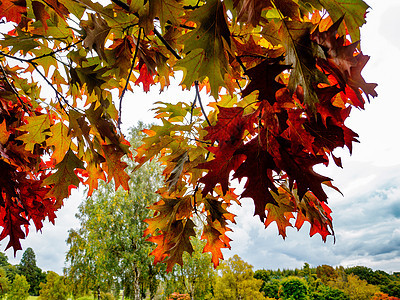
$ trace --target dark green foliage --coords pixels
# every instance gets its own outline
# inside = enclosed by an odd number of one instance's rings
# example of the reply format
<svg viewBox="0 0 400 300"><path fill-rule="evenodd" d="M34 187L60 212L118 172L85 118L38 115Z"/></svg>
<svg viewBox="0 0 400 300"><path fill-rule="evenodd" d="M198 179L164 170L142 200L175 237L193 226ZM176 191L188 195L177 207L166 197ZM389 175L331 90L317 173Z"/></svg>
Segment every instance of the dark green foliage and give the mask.
<svg viewBox="0 0 400 300"><path fill-rule="evenodd" d="M361 279L366 280L370 284L374 285L379 286L380 290L390 296L396 297L400 297L400 283L399 279L396 274L390 275L382 270L378 270L374 271L370 268L363 266L357 266L349 268L345 270L347 274L352 274L356 275Z"/></svg>
<svg viewBox="0 0 400 300"><path fill-rule="evenodd" d="M268 297L278 299L279 297L279 293L281 285L281 284L280 280L276 279L272 279L272 280L266 283L265 284L262 288L262 291L266 297Z"/></svg>
<svg viewBox="0 0 400 300"><path fill-rule="evenodd" d="M0 268L1 266L4 270L6 274L6 276L9 282L12 282L17 274L18 274L18 270L16 266L12 265L8 262L8 258L4 253L0 252Z"/></svg>
<svg viewBox="0 0 400 300"><path fill-rule="evenodd" d="M0 252L0 267L8 266L9 265L8 258L4 253Z"/></svg>
<svg viewBox="0 0 400 300"><path fill-rule="evenodd" d="M9 281L12 282L13 282L15 277L18 273L18 267L10 264L8 265L3 267L6 272L6 275Z"/></svg>
<svg viewBox="0 0 400 300"><path fill-rule="evenodd" d="M263 269L262 270L258 270L254 272L254 278L263 280L264 282L268 282L270 279L270 272Z"/></svg>
<svg viewBox="0 0 400 300"><path fill-rule="evenodd" d="M398 281L392 281L385 285L381 285L380 287L381 291L389 295L390 296L392 296L400 298L400 282Z"/></svg>
<svg viewBox="0 0 400 300"><path fill-rule="evenodd" d="M39 288L40 283L45 282L46 275L42 271L36 264L36 257L33 249L29 247L24 252L19 265L17 266L17 270L18 274L25 276L26 279L30 286L29 290L29 294L35 296L39 295L40 286Z"/></svg>
<svg viewBox="0 0 400 300"><path fill-rule="evenodd" d="M344 271L348 274L352 274L357 275L360 279L365 280L370 284L377 285L386 285L390 283L391 279L389 274L385 272L380 270L374 271L370 268L363 266L356 266L354 267L348 268Z"/></svg>
<svg viewBox="0 0 400 300"><path fill-rule="evenodd" d="M368 283L372 284L374 271L370 268L363 266L354 266L356 267L352 267L345 269L346 274L353 274L358 276L361 280L366 280Z"/></svg>
<svg viewBox="0 0 400 300"><path fill-rule="evenodd" d="M313 300L350 300L349 296L345 295L345 293L339 289L324 285L320 285L317 291L312 293L310 298Z"/></svg>
<svg viewBox="0 0 400 300"><path fill-rule="evenodd" d="M263 283L260 289L260 291L263 291L263 289L267 283L270 279L270 272L263 269L262 270L258 270L254 272L254 278L258 279L263 280Z"/></svg>
<svg viewBox="0 0 400 300"><path fill-rule="evenodd" d="M282 291L281 295L283 299L298 300L307 300L308 288L307 284L305 280L298 277L297 277L290 276L284 279L283 279L281 284L282 286Z"/></svg>

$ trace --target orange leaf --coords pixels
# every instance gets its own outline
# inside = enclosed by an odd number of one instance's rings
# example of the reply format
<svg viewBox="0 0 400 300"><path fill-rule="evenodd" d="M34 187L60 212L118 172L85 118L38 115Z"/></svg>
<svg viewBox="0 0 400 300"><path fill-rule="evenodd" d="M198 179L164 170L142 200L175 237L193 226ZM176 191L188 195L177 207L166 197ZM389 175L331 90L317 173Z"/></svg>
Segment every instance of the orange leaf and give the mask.
<svg viewBox="0 0 400 300"><path fill-rule="evenodd" d="M123 170L128 166L126 162L121 161L122 155L123 157L125 153L118 149L113 145L101 145L104 152L104 156L106 160L104 164L104 169L108 176L108 182L114 177L115 185L115 190L121 185L125 190L129 190L128 182L130 178L128 174Z"/></svg>

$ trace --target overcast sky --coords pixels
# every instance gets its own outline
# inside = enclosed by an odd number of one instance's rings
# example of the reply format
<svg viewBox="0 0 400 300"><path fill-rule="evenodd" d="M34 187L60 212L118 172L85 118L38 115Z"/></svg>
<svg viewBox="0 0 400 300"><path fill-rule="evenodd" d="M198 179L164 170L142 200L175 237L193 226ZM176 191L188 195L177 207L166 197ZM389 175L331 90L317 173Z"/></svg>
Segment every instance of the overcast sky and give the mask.
<svg viewBox="0 0 400 300"><path fill-rule="evenodd" d="M294 228L288 228L286 241L279 236L274 222L266 230L257 217L252 217L254 210L250 200L243 200L243 206L233 211L237 216L237 225L233 226L231 250L223 252L226 258L237 254L258 269L269 269L302 267L306 261L314 267L323 264L349 266L362 265L391 272L400 271L400 158L399 154L400 104L398 93L399 79L397 71L400 66L400 38L398 34L400 23L397 13L400 9L400 0L370 0L366 2L372 7L367 16L367 24L362 27L361 44L364 53L372 57L362 73L366 81L378 83L377 91L379 96L371 101L364 111L354 110L346 125L359 134L361 143L354 146L352 157L345 151L338 151L342 156L343 170L333 166L328 168L322 167L317 171L334 179L334 184L343 192L344 197L333 190L327 190L329 197L329 206L333 209L334 228L336 236L336 244L331 237L324 244L319 235L309 238L309 227L305 224L299 232ZM79 224L74 216L83 195L82 191L75 191L58 214L56 225L46 224L42 233L35 233L32 227L27 239L22 241L23 248L32 247L36 255L38 266L44 270L52 270L62 274L67 246L65 242L70 228L77 228ZM175 100L193 101L194 93L185 93L170 87L167 92L159 95L157 91L145 95L139 91L134 94L127 95L124 103L123 126L124 130L140 121L151 122L153 114L149 110L153 102ZM12 249L6 252L12 264L18 263L24 251L19 251L14 259ZM2 240L0 247L4 248L8 242Z"/></svg>

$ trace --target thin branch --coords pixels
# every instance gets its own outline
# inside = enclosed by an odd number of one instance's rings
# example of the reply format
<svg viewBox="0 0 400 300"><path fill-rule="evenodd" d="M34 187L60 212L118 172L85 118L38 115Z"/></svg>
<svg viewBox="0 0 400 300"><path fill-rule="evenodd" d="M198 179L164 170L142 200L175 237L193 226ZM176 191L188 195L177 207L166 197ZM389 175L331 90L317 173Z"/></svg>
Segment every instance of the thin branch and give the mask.
<svg viewBox="0 0 400 300"><path fill-rule="evenodd" d="M158 31L154 26L153 31L155 34L166 47L177 59L181 59L181 58L176 52L168 43L163 37L159 31ZM126 12L130 12L130 8L129 5L119 0L111 0L114 4L120 7L126 11ZM132 13L135 15L138 17L139 17L137 13Z"/></svg>
<svg viewBox="0 0 400 300"><path fill-rule="evenodd" d="M212 126L208 118L203 106L201 99L199 90L199 86L198 86L199 84L197 80L195 82L196 95L199 101L199 105L200 103L201 110L209 126Z"/></svg>
<svg viewBox="0 0 400 300"><path fill-rule="evenodd" d="M247 54L243 54L245 55L240 55L236 57L239 58L245 58L247 57L261 59L265 59L268 57L266 56L261 55Z"/></svg>
<svg viewBox="0 0 400 300"><path fill-rule="evenodd" d="M131 67L129 71L128 77L127 77L125 86L121 94L119 101L119 110L118 129L121 130L120 125L121 127L122 121L122 101L125 94L127 90L130 78L132 74L136 59L140 45L140 41L141 37L142 27L140 27L139 30L137 42L134 55L132 62Z"/></svg>
<svg viewBox="0 0 400 300"><path fill-rule="evenodd" d="M45 81L51 88L55 91L57 100L63 110L67 113L68 113L64 106L63 105L60 100L60 98L64 101L67 106L76 111L78 111L75 107L71 106L64 96L58 91L48 79L38 68L38 64L34 61L31 60L33 59L26 59L18 57L13 56L0 51L0 55L23 62L27 63L33 66L34 68Z"/></svg>
<svg viewBox="0 0 400 300"><path fill-rule="evenodd" d="M27 109L25 104L21 98L18 92L8 79L7 76L7 75L2 65L0 63L0 68L6 82L11 89L12 91L16 96L20 102L24 111L27 113L29 113L28 109Z"/></svg>
<svg viewBox="0 0 400 300"><path fill-rule="evenodd" d="M22 62L31 63L29 59L27 59L16 57L12 55L5 53L4 52L0 50L0 55L4 56L5 57L21 61Z"/></svg>
<svg viewBox="0 0 400 300"><path fill-rule="evenodd" d="M130 9L129 5L119 0L111 0L112 2L123 9L128 12L130 11Z"/></svg>
<svg viewBox="0 0 400 300"><path fill-rule="evenodd" d="M236 79L236 82L239 88L241 93L243 92L243 91L238 79Z"/></svg>
<svg viewBox="0 0 400 300"><path fill-rule="evenodd" d="M242 61L241 62L241 58L238 56L236 56L236 59L239 64L242 68L245 73L247 72L247 70Z"/></svg>
<svg viewBox="0 0 400 300"><path fill-rule="evenodd" d="M194 212L197 216L198 213L197 208L196 198L196 194L199 188L199 182L197 182L193 195L193 204Z"/></svg>
<svg viewBox="0 0 400 300"><path fill-rule="evenodd" d="M191 110L190 123L191 125L193 118L193 112L196 105L197 100L198 96L198 95L196 92L195 98L191 106Z"/></svg>
<svg viewBox="0 0 400 300"><path fill-rule="evenodd" d="M46 54L29 59L28 62L34 62L34 61L45 57L52 56L59 52L67 50L72 47L73 47L78 44L82 42L83 41L82 39L72 44L68 45L65 47L51 52Z"/></svg>
<svg viewBox="0 0 400 300"><path fill-rule="evenodd" d="M181 59L180 55L171 47L161 34L154 26L153 32L154 31L155 34L166 47L177 59Z"/></svg>
<svg viewBox="0 0 400 300"><path fill-rule="evenodd" d="M55 91L58 102L63 110L67 113L66 109L65 108L62 103L61 104L60 97L69 107L69 104L67 100L64 97L53 85L42 72L38 69L37 64L36 62L29 62L39 74L51 88Z"/></svg>

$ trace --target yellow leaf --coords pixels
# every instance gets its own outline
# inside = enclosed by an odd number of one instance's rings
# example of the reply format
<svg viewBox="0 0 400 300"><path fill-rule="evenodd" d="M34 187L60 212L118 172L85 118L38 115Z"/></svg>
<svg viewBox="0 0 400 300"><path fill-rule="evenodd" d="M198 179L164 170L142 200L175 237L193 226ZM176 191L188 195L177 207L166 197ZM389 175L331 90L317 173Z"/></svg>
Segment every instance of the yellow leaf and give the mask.
<svg viewBox="0 0 400 300"><path fill-rule="evenodd" d="M17 138L17 139L22 141L26 144L25 148L29 151L33 151L35 144L41 144L45 141L49 134L50 120L48 115L43 114L43 115L27 117L28 124L23 125L18 128L19 131L24 131L28 132L22 135Z"/></svg>

